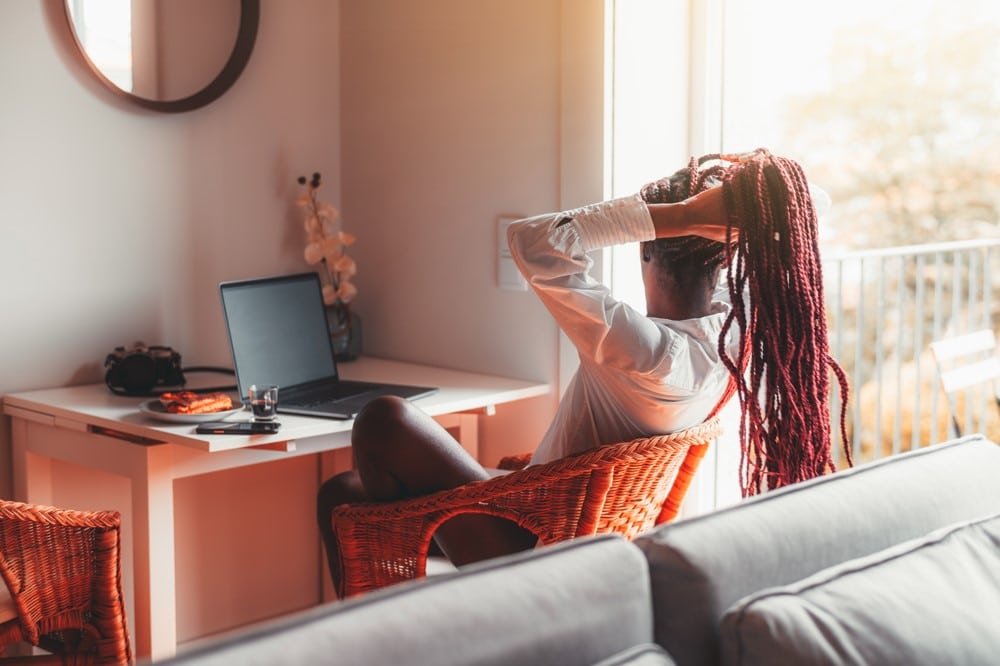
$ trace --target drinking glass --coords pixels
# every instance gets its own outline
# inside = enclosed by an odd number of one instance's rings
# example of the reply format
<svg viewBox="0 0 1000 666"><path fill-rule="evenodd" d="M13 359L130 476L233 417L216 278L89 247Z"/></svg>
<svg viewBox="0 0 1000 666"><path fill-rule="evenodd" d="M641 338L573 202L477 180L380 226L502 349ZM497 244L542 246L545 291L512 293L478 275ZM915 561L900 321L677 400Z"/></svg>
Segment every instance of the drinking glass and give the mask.
<svg viewBox="0 0 1000 666"><path fill-rule="evenodd" d="M249 387L248 392L248 402L251 413L251 421L256 422L269 422L275 420L276 414L279 387L275 385L260 385L254 384Z"/></svg>

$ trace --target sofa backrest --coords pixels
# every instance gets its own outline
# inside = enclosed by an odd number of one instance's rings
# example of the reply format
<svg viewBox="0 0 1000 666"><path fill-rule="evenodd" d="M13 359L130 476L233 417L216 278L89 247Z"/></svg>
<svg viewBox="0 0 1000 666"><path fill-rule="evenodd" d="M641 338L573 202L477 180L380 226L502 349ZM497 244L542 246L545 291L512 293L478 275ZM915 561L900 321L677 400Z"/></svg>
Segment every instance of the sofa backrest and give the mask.
<svg viewBox="0 0 1000 666"><path fill-rule="evenodd" d="M573 541L461 568L455 572L404 583L341 602L335 602L219 640L164 662L176 666L334 663L338 666L384 664L470 665L475 664L595 664L635 646L652 643L652 610L647 563L641 552L622 537L609 535Z"/></svg>
<svg viewBox="0 0 1000 666"><path fill-rule="evenodd" d="M1000 648L1000 514L957 524L871 555L841 563L790 585L772 587L744 598L727 612L720 625L722 663L728 666L771 666L775 664L876 664L996 666Z"/></svg>
<svg viewBox="0 0 1000 666"><path fill-rule="evenodd" d="M870 463L774 491L709 514L664 525L634 541L648 557L653 591L656 641L681 665L719 663L719 625L724 612L741 598L762 589L791 583L838 563L864 556L947 526L1000 512L1000 447L980 436L971 436Z"/></svg>

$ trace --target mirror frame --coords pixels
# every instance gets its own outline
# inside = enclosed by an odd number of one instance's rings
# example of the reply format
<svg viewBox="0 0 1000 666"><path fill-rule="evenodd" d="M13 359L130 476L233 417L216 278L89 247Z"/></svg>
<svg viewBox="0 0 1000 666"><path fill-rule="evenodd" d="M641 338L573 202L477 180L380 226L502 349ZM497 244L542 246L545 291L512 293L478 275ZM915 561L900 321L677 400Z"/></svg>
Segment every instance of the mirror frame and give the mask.
<svg viewBox="0 0 1000 666"><path fill-rule="evenodd" d="M260 0L240 0L240 21L235 44L229 58L217 76L203 88L186 97L173 100L154 100L123 90L113 83L94 65L79 39L66 2L62 2L64 16L78 52L89 69L106 87L120 97L148 109L164 112L184 112L200 108L216 100L234 84L246 67L255 44L260 18Z"/></svg>

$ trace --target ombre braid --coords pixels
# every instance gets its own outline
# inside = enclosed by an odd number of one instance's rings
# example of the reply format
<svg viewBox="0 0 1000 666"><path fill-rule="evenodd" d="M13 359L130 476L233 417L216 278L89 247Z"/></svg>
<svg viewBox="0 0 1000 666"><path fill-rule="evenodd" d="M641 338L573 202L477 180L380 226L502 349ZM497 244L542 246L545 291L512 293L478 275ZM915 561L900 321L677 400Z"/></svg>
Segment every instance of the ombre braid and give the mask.
<svg viewBox="0 0 1000 666"><path fill-rule="evenodd" d="M675 202L721 183L730 232L738 228L739 239L728 245L694 237L655 240L654 253L685 256L694 263L713 267L723 263L729 266L727 281L733 307L723 326L719 341L720 355L735 380L741 408L741 486L744 496L819 476L835 469L831 455L828 368L837 378L842 397L840 420L843 446L848 464L852 461L846 438L846 408L848 387L845 373L829 354L815 208L801 167L794 161L772 155L764 148L742 156L710 155L692 161L685 170L643 188L642 195L647 202ZM737 359L729 356L725 342L734 324L739 326L741 345ZM679 196L678 186L690 183L685 196ZM707 168L699 169L707 161L719 162Z"/></svg>

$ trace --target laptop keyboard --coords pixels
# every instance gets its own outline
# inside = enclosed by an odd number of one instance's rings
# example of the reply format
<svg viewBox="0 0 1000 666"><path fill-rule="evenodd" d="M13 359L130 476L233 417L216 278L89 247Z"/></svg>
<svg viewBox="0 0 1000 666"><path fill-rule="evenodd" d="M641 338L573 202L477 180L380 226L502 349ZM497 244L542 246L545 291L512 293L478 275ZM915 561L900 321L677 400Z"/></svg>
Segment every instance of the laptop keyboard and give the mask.
<svg viewBox="0 0 1000 666"><path fill-rule="evenodd" d="M356 396L376 389L378 385L355 382L342 381L337 384L310 391L307 395L293 397L289 402L308 407L313 407Z"/></svg>

